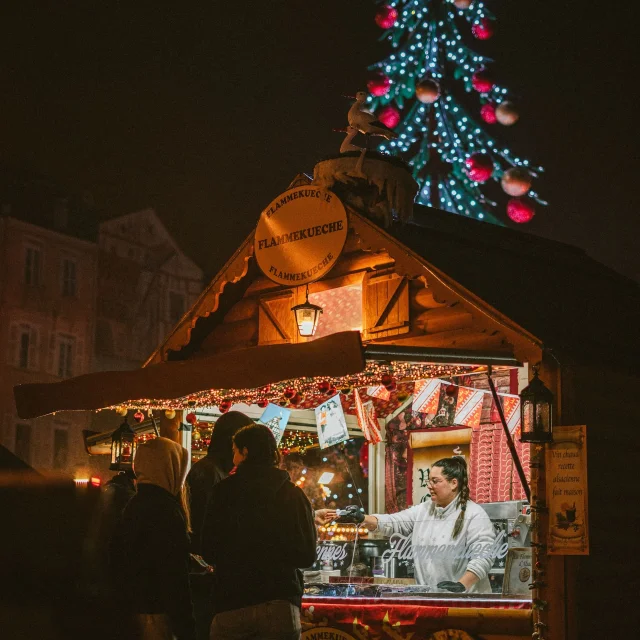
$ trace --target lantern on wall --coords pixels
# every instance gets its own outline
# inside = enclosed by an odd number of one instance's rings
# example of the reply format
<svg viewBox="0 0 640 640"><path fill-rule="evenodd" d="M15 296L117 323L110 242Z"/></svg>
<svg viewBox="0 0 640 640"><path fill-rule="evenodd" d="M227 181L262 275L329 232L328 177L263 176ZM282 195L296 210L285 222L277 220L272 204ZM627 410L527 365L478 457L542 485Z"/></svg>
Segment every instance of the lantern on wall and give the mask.
<svg viewBox="0 0 640 640"><path fill-rule="evenodd" d="M306 302L292 307L294 313L300 336L305 337L309 337L314 335L316 331L320 316L323 311L322 307L310 303L308 297L309 296L308 285L306 291Z"/></svg>
<svg viewBox="0 0 640 640"><path fill-rule="evenodd" d="M124 422L112 433L111 454L111 463L109 469L119 471L132 470L134 457L136 446L135 437L135 433L125 418Z"/></svg>
<svg viewBox="0 0 640 640"><path fill-rule="evenodd" d="M520 394L521 404L521 442L540 443L552 442L552 418L554 397L552 393L538 377L538 372L534 368L534 376L530 383Z"/></svg>

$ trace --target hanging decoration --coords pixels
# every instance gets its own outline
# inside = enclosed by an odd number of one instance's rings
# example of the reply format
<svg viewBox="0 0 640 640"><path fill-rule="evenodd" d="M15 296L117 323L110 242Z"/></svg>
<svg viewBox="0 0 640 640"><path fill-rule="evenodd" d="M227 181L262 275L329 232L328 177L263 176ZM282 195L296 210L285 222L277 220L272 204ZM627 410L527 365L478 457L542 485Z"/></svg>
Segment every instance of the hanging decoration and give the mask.
<svg viewBox="0 0 640 640"><path fill-rule="evenodd" d="M501 185L503 190L509 195L515 197L520 197L524 195L530 190L532 183L532 178L530 173L524 168L515 167L505 171L501 179Z"/></svg>
<svg viewBox="0 0 640 640"><path fill-rule="evenodd" d="M515 222L520 224L529 222L535 216L535 209L532 201L528 198L512 198L507 205L507 213L510 219Z"/></svg>
<svg viewBox="0 0 640 640"><path fill-rule="evenodd" d="M490 102L483 105L480 110L480 114L485 123L491 124L495 124L497 122L496 111L496 104Z"/></svg>
<svg viewBox="0 0 640 640"><path fill-rule="evenodd" d="M491 38L494 34L495 29L493 21L486 16L482 18L472 26L472 33L475 38L481 40L487 40Z"/></svg>
<svg viewBox="0 0 640 640"><path fill-rule="evenodd" d="M378 111L378 119L386 126L392 129L398 125L401 119L400 112L396 108L391 105L387 105Z"/></svg>
<svg viewBox="0 0 640 640"><path fill-rule="evenodd" d="M143 422L145 417L143 413L139 410L135 412L133 417L135 421L135 422L139 424Z"/></svg>
<svg viewBox="0 0 640 640"><path fill-rule="evenodd" d="M492 175L494 167L491 157L487 154L481 153L474 153L465 162L467 169L467 173L472 181L481 183L487 181Z"/></svg>
<svg viewBox="0 0 640 640"><path fill-rule="evenodd" d="M378 97L383 96L388 93L391 86L391 81L389 77L382 73L379 73L369 80L367 84L367 88L372 95Z"/></svg>
<svg viewBox="0 0 640 640"><path fill-rule="evenodd" d="M514 124L518 121L520 114L515 104L509 101L504 101L497 106L495 112L497 121L504 126L510 126Z"/></svg>
<svg viewBox="0 0 640 640"><path fill-rule="evenodd" d="M384 29L388 29L392 28L395 24L398 17L398 12L394 7L385 4L378 9L376 13L375 18L376 23L380 28Z"/></svg>
<svg viewBox="0 0 640 640"><path fill-rule="evenodd" d="M438 100L440 93L440 86L434 79L426 78L417 83L415 92L418 100L424 104L431 104Z"/></svg>
<svg viewBox="0 0 640 640"><path fill-rule="evenodd" d="M376 444L382 440L381 434L377 420L375 416L375 410L371 401L363 404L359 393L358 389L354 389L354 394L356 413L359 426L363 433L367 442L372 444Z"/></svg>

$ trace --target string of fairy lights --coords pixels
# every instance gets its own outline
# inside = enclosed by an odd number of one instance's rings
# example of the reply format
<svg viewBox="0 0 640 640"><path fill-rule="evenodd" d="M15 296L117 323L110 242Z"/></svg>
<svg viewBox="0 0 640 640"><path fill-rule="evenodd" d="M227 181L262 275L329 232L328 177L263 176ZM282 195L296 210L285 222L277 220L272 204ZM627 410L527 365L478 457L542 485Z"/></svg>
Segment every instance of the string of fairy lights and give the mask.
<svg viewBox="0 0 640 640"><path fill-rule="evenodd" d="M271 403L295 407L318 397L317 405L322 402L322 397L333 396L339 392L348 393L353 389L382 385L393 391L398 383L434 378L452 377L471 372L474 367L461 365L451 365L401 362L368 362L364 370L358 374L336 377L304 377L277 382L258 388L230 389L212 389L200 391L181 398L171 399L156 398L134 399L126 403L108 407L123 415L128 411L134 409L139 412L165 409L169 411L217 407L223 413L227 411L235 404L257 405L263 407Z"/></svg>

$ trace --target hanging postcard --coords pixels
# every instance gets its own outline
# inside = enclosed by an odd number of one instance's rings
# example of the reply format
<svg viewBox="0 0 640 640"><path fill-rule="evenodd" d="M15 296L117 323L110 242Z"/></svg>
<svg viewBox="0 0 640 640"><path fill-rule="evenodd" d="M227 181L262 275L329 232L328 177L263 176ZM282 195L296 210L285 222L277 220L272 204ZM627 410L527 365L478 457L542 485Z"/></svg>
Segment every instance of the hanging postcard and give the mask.
<svg viewBox="0 0 640 640"><path fill-rule="evenodd" d="M315 408L315 412L320 450L332 446L349 439L348 430L340 399L340 394L337 394L320 405Z"/></svg>
<svg viewBox="0 0 640 640"><path fill-rule="evenodd" d="M271 403L269 403L267 407L259 419L258 422L268 427L272 432L276 440L276 443L279 445L292 411Z"/></svg>

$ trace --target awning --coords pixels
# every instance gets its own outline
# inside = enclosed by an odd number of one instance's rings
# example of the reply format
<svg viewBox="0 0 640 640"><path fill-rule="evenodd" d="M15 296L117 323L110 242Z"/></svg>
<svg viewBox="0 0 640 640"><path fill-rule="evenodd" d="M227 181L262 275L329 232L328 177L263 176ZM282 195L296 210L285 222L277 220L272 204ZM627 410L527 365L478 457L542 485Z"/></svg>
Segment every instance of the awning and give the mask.
<svg viewBox="0 0 640 640"><path fill-rule="evenodd" d="M231 389L254 388L292 378L325 376L334 377L359 373L365 369L365 359L359 331L337 333L305 344L281 344L255 347L183 361L165 362L132 371L102 372L83 375L56 383L42 383L19 385L13 388L18 415L25 420L59 411L76 410L95 410L149 398L177 399L208 389Z"/></svg>

